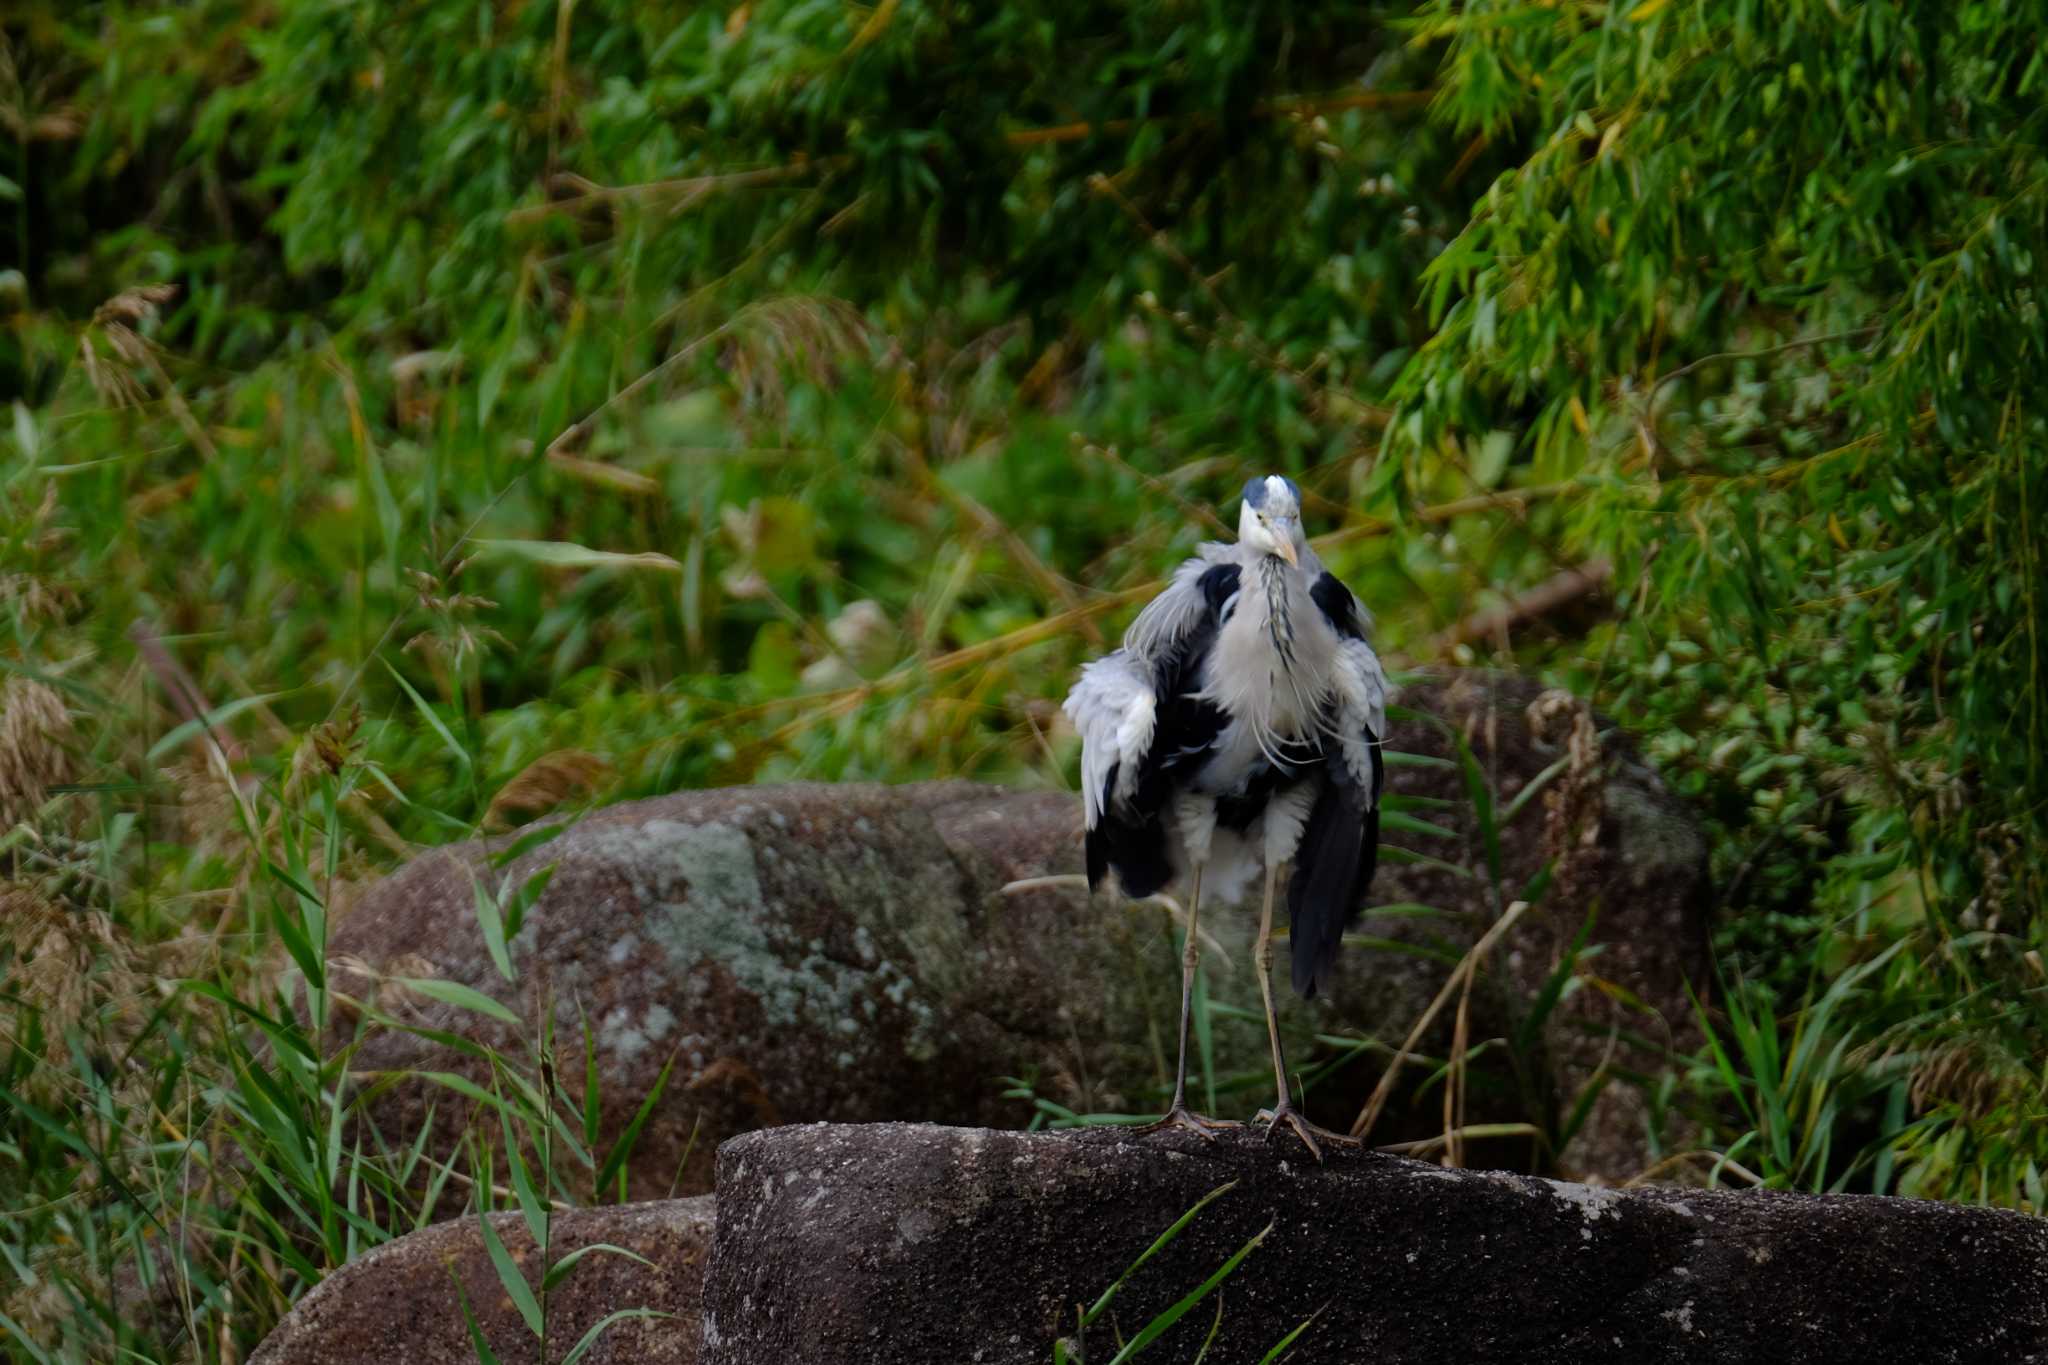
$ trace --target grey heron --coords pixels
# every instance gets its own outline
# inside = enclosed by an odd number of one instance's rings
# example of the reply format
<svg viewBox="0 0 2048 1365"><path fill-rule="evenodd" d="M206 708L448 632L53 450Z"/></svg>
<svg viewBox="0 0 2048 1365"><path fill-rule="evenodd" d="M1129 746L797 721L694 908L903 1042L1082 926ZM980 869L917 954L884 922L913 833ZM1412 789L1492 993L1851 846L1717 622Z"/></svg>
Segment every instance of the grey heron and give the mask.
<svg viewBox="0 0 2048 1365"><path fill-rule="evenodd" d="M1273 912L1279 873L1291 861L1288 897L1293 986L1312 998L1331 975L1345 928L1355 918L1375 869L1387 684L1368 637L1370 620L1346 585L1322 567L1303 535L1300 490L1286 477L1267 476L1244 485L1236 544L1204 543L1135 619L1117 650L1086 665L1063 706L1081 737L1087 873L1092 891L1113 871L1124 894L1136 899L1185 886L1187 905L1178 1065L1170 1109L1154 1127L1178 1126L1202 1133L1225 1124L1190 1112L1185 1097L1192 992L1199 957L1198 918L1202 896L1235 903L1262 872L1263 902L1255 951L1277 1089L1268 1132L1287 1124L1320 1160L1317 1135L1348 1141L1311 1125L1292 1104L1271 985Z"/></svg>

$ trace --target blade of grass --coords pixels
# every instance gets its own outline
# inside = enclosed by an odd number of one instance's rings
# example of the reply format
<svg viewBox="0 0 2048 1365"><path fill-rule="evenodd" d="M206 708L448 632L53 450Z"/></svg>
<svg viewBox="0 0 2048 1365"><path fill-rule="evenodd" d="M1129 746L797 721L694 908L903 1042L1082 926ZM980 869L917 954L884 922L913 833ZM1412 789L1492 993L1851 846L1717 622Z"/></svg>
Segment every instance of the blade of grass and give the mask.
<svg viewBox="0 0 2048 1365"><path fill-rule="evenodd" d="M608 1150L594 1183L594 1188L603 1191L616 1175L622 1179L620 1199L624 1199L623 1168L646 1122L664 1091L678 1053L673 1052L639 1106L633 1118Z"/></svg>
<svg viewBox="0 0 2048 1365"><path fill-rule="evenodd" d="M500 1365L499 1359L487 1342L482 1332L480 1324L469 1302L459 1275L455 1275L451 1266L450 1272L458 1297L458 1301L478 1365Z"/></svg>
<svg viewBox="0 0 2048 1365"><path fill-rule="evenodd" d="M585 1085L582 1101L582 1113L585 1143L594 1150L599 1137L601 1114L601 1097L599 1073L595 1051L595 1036L579 1000L578 1010L585 1050Z"/></svg>
<svg viewBox="0 0 2048 1365"><path fill-rule="evenodd" d="M462 983L439 978L396 977L391 979L408 990L449 1005L483 1014L515 1027L520 1023L519 1016L505 1005L486 994Z"/></svg>
<svg viewBox="0 0 2048 1365"><path fill-rule="evenodd" d="M501 1103L497 1111L505 1145L504 1149L511 1181L523 1218L536 1247L544 1251L549 1245L550 1208L534 1188L532 1177L520 1148L518 1137L513 1130L510 1105Z"/></svg>
<svg viewBox="0 0 2048 1365"><path fill-rule="evenodd" d="M544 1335L544 1320L539 1303L519 1267L513 1260L487 1215L479 1213L478 1220L484 1245L502 1286L536 1339Z"/></svg>
<svg viewBox="0 0 2048 1365"><path fill-rule="evenodd" d="M1211 1191L1182 1215L1153 1241L1102 1294L1082 1318L1082 1326L1090 1325L1107 1307L1116 1294L1135 1272L1170 1243L1209 1205L1234 1188L1238 1182L1231 1181Z"/></svg>
<svg viewBox="0 0 2048 1365"><path fill-rule="evenodd" d="M657 1269L654 1263L643 1256L628 1249L610 1243L591 1243L569 1252L550 1265L543 1279L543 1292L550 1292L559 1286L585 1257L596 1254L621 1256L651 1270Z"/></svg>
<svg viewBox="0 0 2048 1365"><path fill-rule="evenodd" d="M1543 789L1569 766L1571 756L1567 755L1554 761L1522 787L1503 809L1499 818L1500 828L1506 828L1512 825L1519 814Z"/></svg>
<svg viewBox="0 0 2048 1365"><path fill-rule="evenodd" d="M52 1359L27 1333L16 1321L4 1313L0 1313L0 1327L5 1327L32 1359L42 1365L51 1365Z"/></svg>
<svg viewBox="0 0 2048 1365"><path fill-rule="evenodd" d="M1261 1358L1260 1365L1277 1365L1283 1354L1313 1323L1323 1310L1319 1310L1306 1319L1277 1343Z"/></svg>
<svg viewBox="0 0 2048 1365"><path fill-rule="evenodd" d="M505 893L509 885L509 876L505 887L501 887L497 900L502 909L503 936L508 941L516 938L528 912L544 892L559 866L558 862L550 862L531 874L509 898Z"/></svg>
<svg viewBox="0 0 2048 1365"><path fill-rule="evenodd" d="M1381 830L1386 833L1418 834L1431 837L1446 838L1456 838L1454 830L1390 808L1381 810Z"/></svg>
<svg viewBox="0 0 2048 1365"><path fill-rule="evenodd" d="M242 697L226 702L165 732L147 752L146 761L154 765L203 732L211 731L245 712L291 694L287 690Z"/></svg>
<svg viewBox="0 0 2048 1365"><path fill-rule="evenodd" d="M1493 792L1469 745L1461 734L1456 739L1458 760L1481 834L1490 878L1498 894L1502 876L1502 854Z"/></svg>
<svg viewBox="0 0 2048 1365"><path fill-rule="evenodd" d="M387 670L452 756L463 771L473 775L474 767L473 759L430 705L393 665L384 660Z"/></svg>
<svg viewBox="0 0 2048 1365"><path fill-rule="evenodd" d="M504 920L496 900L479 877L472 872L474 914L487 950L500 975L509 983L516 979L509 957Z"/></svg>
<svg viewBox="0 0 2048 1365"><path fill-rule="evenodd" d="M1219 1297L1209 1332L1201 1346L1190 1365L1203 1365L1219 1334L1223 1315L1223 1301Z"/></svg>
<svg viewBox="0 0 2048 1365"><path fill-rule="evenodd" d="M570 569L649 568L676 573L683 571L681 563L669 556L654 552L627 553L604 551L569 542L472 538L469 543L485 556L509 556L548 567Z"/></svg>
<svg viewBox="0 0 2048 1365"><path fill-rule="evenodd" d="M593 1346L604 1331L617 1322L629 1319L666 1319L675 1315L648 1308L638 1307L615 1310L593 1325L563 1358L562 1365L575 1365Z"/></svg>
<svg viewBox="0 0 2048 1365"><path fill-rule="evenodd" d="M1548 975L1528 1010L1517 1023L1513 1041L1514 1050L1525 1056L1531 1054L1540 1038L1542 1029L1562 997L1566 987L1576 973L1578 962L1597 919L1599 908L1596 901L1588 910L1571 944Z"/></svg>
<svg viewBox="0 0 2048 1365"><path fill-rule="evenodd" d="M1110 1360L1109 1365L1121 1365L1144 1351L1233 1274L1249 1254L1263 1243L1276 1224L1269 1221L1266 1227L1252 1237L1198 1287L1152 1320L1121 1350Z"/></svg>

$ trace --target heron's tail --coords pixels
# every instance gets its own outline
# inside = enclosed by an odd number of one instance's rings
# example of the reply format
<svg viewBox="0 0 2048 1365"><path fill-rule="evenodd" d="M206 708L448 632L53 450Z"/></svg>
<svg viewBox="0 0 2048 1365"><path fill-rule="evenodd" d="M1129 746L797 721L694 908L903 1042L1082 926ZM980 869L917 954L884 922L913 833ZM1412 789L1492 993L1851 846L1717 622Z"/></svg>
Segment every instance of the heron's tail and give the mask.
<svg viewBox="0 0 2048 1365"><path fill-rule="evenodd" d="M1344 932L1358 914L1375 869L1378 837L1378 809L1366 803L1365 793L1354 784L1331 782L1325 786L1311 811L1298 848L1288 892L1293 986L1302 997L1313 998L1334 970Z"/></svg>

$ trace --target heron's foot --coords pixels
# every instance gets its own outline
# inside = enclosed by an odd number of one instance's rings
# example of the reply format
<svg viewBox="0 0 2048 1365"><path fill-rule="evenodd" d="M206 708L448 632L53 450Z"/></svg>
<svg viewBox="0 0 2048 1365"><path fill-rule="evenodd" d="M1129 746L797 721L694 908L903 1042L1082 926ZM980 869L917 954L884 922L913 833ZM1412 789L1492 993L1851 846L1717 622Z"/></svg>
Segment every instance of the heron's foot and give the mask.
<svg viewBox="0 0 2048 1365"><path fill-rule="evenodd" d="M1293 1108L1291 1102L1284 1101L1274 1109L1261 1110L1254 1121L1267 1123L1268 1139L1284 1125L1293 1130L1319 1164L1323 1158L1321 1143L1325 1141L1334 1145L1356 1147L1363 1145L1360 1139L1328 1130L1310 1122Z"/></svg>
<svg viewBox="0 0 2048 1365"><path fill-rule="evenodd" d="M1241 1126L1237 1122L1211 1118L1194 1113L1183 1104L1177 1102L1161 1119L1134 1129L1135 1134L1143 1135L1171 1128L1178 1128L1193 1132L1207 1140L1213 1140L1216 1131Z"/></svg>

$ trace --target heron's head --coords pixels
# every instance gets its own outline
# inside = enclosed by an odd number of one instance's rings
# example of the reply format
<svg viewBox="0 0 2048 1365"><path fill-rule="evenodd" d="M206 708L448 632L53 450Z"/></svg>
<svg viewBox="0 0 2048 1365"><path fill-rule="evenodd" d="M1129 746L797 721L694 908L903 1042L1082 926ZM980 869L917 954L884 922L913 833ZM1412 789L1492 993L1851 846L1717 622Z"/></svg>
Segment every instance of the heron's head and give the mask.
<svg viewBox="0 0 2048 1365"><path fill-rule="evenodd" d="M1277 557L1291 566L1299 566L1301 554L1306 547L1300 516L1300 491L1293 482L1281 476L1272 475L1252 479L1245 485L1240 516L1239 537L1241 542L1262 553Z"/></svg>

